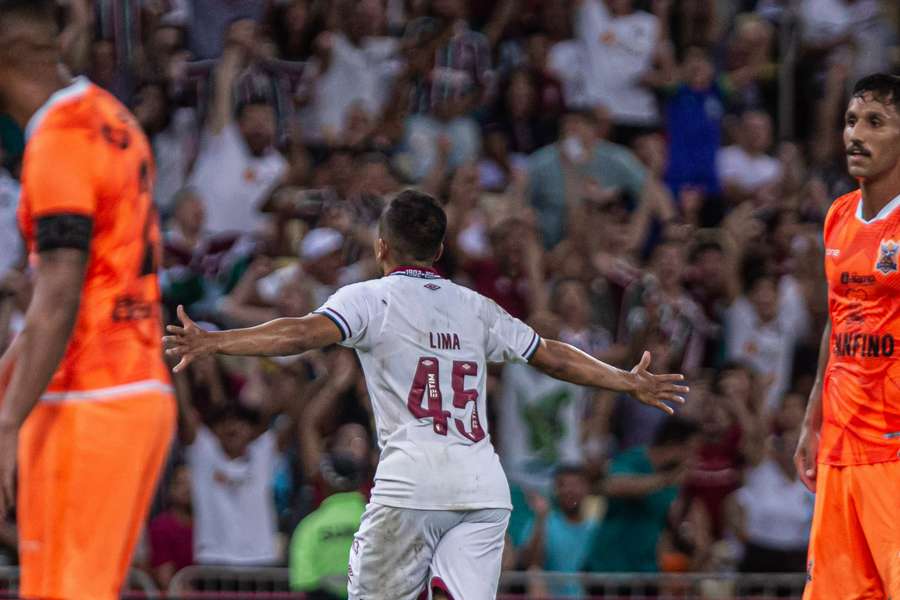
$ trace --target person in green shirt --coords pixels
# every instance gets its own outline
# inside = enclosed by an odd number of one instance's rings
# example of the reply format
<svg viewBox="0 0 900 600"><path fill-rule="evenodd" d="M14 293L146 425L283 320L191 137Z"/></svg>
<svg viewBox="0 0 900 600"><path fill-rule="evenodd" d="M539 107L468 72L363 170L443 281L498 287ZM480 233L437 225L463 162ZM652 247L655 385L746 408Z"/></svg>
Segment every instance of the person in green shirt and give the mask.
<svg viewBox="0 0 900 600"><path fill-rule="evenodd" d="M634 447L619 454L612 462L603 490L608 499L608 508L585 564L585 570L597 572L658 572L657 547L661 535L666 526L670 507L677 497L688 473L699 446L699 428L695 422L678 416L671 416L662 423L650 446Z"/></svg>
<svg viewBox="0 0 900 600"><path fill-rule="evenodd" d="M289 573L291 590L307 592L306 600L332 600L348 598L346 581L349 557L354 536L359 526L366 502L364 496L358 491L365 469L358 459L338 451L323 456L320 475L330 494L317 509L305 517L298 525L293 534L290 545Z"/></svg>

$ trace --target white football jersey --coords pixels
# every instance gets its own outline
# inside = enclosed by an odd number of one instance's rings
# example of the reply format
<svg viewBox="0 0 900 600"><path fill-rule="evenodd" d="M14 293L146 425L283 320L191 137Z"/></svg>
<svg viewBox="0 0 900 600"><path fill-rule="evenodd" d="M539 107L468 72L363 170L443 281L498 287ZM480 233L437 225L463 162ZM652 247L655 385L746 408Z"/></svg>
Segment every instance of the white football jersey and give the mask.
<svg viewBox="0 0 900 600"><path fill-rule="evenodd" d="M486 416L486 368L488 362L527 362L538 348L541 339L532 329L483 296L443 278L430 269L401 268L380 279L342 287L317 312L333 320L343 334L342 345L356 349L366 378L374 414L381 454L371 501L387 506L420 509L461 510L511 507L508 485L498 457L491 443Z"/></svg>

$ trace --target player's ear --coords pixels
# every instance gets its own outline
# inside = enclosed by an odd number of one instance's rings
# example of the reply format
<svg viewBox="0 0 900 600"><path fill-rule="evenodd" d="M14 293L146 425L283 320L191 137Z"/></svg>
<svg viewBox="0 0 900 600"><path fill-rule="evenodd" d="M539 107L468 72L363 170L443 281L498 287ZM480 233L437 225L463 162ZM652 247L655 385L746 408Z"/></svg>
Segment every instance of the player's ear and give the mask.
<svg viewBox="0 0 900 600"><path fill-rule="evenodd" d="M389 247L386 241L380 237L376 237L374 244L374 251L376 259L380 262L383 262L387 256L389 252Z"/></svg>
<svg viewBox="0 0 900 600"><path fill-rule="evenodd" d="M444 251L444 246L443 242L442 242L438 249L438 250L433 260L434 263L438 262L442 256Z"/></svg>

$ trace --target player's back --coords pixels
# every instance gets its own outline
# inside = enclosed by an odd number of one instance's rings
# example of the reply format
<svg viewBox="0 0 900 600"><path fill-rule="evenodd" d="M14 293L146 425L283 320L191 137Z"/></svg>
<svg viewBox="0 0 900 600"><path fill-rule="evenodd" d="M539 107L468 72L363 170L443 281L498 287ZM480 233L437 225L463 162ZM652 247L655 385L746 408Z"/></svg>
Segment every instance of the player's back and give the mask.
<svg viewBox="0 0 900 600"><path fill-rule="evenodd" d="M32 253L60 247L77 247L82 243L89 252L77 321L67 351L43 399L49 401L99 398L125 391L167 389L169 378L161 355L159 297L156 267L158 262L159 230L152 199L153 162L149 144L133 116L112 96L81 77L55 94L34 116L26 129L27 142L23 165L22 198L20 205L20 227ZM65 240L60 235L78 238Z"/></svg>
<svg viewBox="0 0 900 600"><path fill-rule="evenodd" d="M341 288L318 312L334 320L345 337L343 344L358 350L372 402L382 452L372 499L381 504L408 508L439 509L510 508L509 491L499 460L489 440L486 404L487 362L528 361L541 341L532 329L515 319L491 301L428 270L416 268L402 268L381 279Z"/></svg>

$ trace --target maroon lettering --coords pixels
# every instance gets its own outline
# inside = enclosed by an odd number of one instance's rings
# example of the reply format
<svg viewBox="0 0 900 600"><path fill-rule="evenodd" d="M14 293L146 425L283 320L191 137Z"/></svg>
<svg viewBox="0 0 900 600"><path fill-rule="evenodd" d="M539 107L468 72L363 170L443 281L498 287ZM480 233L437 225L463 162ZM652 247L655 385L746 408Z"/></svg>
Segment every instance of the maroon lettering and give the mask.
<svg viewBox="0 0 900 600"><path fill-rule="evenodd" d="M423 357L419 360L407 401L408 409L418 419L432 418L435 433L441 435L447 435L447 423L451 413L442 410L442 397L439 385L439 368L438 359L431 357Z"/></svg>

